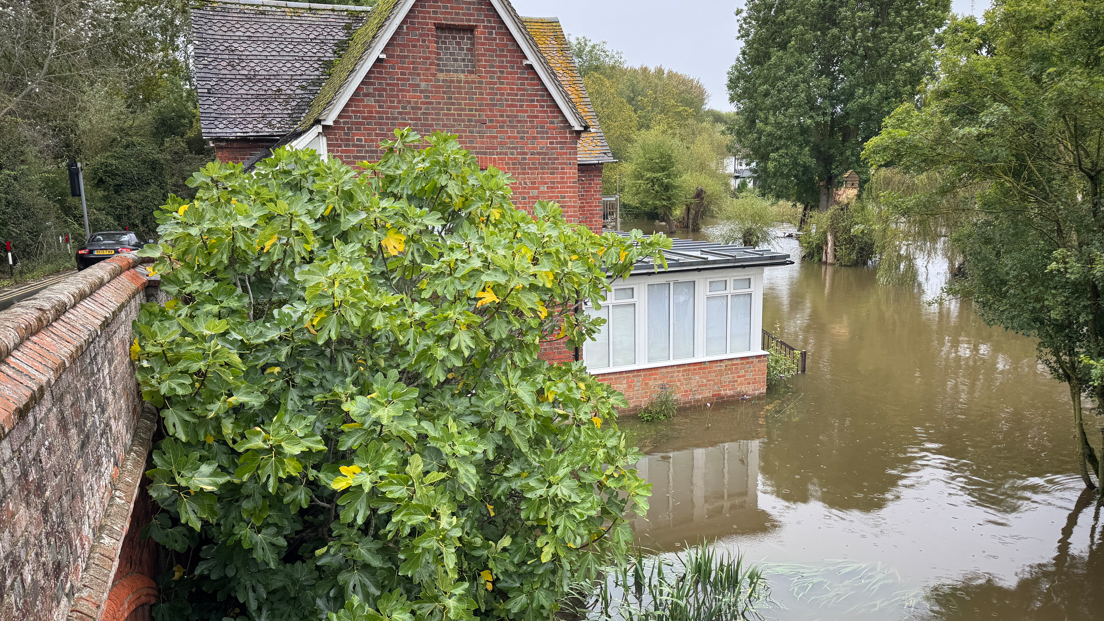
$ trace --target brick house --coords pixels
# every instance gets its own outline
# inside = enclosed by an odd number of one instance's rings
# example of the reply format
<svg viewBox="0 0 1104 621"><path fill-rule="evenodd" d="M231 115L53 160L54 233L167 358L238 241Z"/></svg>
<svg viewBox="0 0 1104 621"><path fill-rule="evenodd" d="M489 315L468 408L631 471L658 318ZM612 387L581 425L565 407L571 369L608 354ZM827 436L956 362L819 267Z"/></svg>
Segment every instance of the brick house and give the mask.
<svg viewBox="0 0 1104 621"><path fill-rule="evenodd" d="M378 145L400 127L411 127L424 135L438 130L456 134L484 167L492 165L512 175L515 206L529 210L538 199L559 202L568 220L602 232L602 165L614 161L557 18L521 18L508 0L380 0L374 8L256 0L208 0L192 12L195 70L203 133L221 161L251 162L267 156L275 147L311 148L350 163L380 159ZM634 409L662 390L672 390L685 403L764 393L767 355L760 348L763 267L787 262L788 255L683 241L667 257L672 269L656 274L652 265L641 265L625 286L615 284L606 307L586 310L606 318L607 326L596 341L577 351L549 343L544 356L555 363L583 359L594 374L626 393Z"/></svg>

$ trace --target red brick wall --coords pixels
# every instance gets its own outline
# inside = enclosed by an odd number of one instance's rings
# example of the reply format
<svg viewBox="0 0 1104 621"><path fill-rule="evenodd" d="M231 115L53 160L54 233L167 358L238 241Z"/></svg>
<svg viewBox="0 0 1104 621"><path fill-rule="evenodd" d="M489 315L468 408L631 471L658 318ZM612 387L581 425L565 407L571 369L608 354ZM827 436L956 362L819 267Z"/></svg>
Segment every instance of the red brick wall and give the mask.
<svg viewBox="0 0 1104 621"><path fill-rule="evenodd" d="M250 159L275 143L274 139L259 140L245 139L235 139L233 140L213 140L213 145L218 161L225 163L241 163Z"/></svg>
<svg viewBox="0 0 1104 621"><path fill-rule="evenodd" d="M121 256L97 264L0 314L0 616L0 621L42 621L64 618L85 580L98 578L110 585L112 566L88 568L87 563L120 482L129 478L124 464L137 436L140 396L129 351L133 336L132 323L137 316L147 282L134 258ZM145 463L144 454L135 468L139 479Z"/></svg>
<svg viewBox="0 0 1104 621"><path fill-rule="evenodd" d="M597 375L597 379L624 393L630 404L625 412L630 413L638 410L662 390L674 391L679 405L701 405L706 403L735 399L745 396L757 396L766 393L767 355L713 361Z"/></svg>
<svg viewBox="0 0 1104 621"><path fill-rule="evenodd" d="M594 233L602 234L602 180L603 164L579 166L579 187L580 221L588 226Z"/></svg>
<svg viewBox="0 0 1104 621"><path fill-rule="evenodd" d="M556 201L562 206L569 221L579 222L579 170L576 146L578 137L533 68L523 64L526 58L489 0L423 0L414 5L383 52L388 57L377 61L332 126L324 128L329 153L348 163L380 159L379 142L393 138L394 129L409 126L425 136L436 130L457 134L462 146L514 176L513 199L516 207L529 209L538 200ZM437 74L437 27L474 28L476 73L472 75Z"/></svg>

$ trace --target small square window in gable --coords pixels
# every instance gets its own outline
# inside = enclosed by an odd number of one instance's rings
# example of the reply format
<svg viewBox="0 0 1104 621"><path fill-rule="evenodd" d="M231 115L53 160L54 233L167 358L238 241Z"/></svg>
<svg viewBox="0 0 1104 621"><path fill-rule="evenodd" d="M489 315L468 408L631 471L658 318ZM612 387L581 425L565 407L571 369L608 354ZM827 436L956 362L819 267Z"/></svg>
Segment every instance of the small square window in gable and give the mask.
<svg viewBox="0 0 1104 621"><path fill-rule="evenodd" d="M449 27L437 27L436 31L437 57L437 73L442 74L476 74L475 51L475 34L473 29Z"/></svg>

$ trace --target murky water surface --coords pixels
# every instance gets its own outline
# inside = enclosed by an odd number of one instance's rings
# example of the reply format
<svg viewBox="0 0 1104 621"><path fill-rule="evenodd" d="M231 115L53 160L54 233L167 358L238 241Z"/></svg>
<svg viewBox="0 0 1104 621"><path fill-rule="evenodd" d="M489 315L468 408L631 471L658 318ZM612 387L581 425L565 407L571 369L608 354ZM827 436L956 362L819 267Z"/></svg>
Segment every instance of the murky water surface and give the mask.
<svg viewBox="0 0 1104 621"><path fill-rule="evenodd" d="M985 325L965 303L928 304L941 287L945 266L934 261L920 287L879 288L871 270L803 265L767 269L764 326L810 354L808 374L793 380L790 392L750 401L682 413L670 423L622 422L648 455L638 468L654 486L651 513L635 524L639 542L656 550L677 551L701 541L715 541L763 564L774 594L767 618L789 621L823 619L1104 620L1104 522L1075 473L1068 393L1036 363L1034 342ZM797 255L796 242L779 239L775 245Z"/></svg>

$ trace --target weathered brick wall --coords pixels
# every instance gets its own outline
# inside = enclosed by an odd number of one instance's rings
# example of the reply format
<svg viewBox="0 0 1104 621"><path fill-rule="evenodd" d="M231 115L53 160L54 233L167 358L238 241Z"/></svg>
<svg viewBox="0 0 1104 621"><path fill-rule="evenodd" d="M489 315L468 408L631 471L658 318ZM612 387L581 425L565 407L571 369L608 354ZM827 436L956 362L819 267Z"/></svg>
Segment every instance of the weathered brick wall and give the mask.
<svg viewBox="0 0 1104 621"><path fill-rule="evenodd" d="M129 353L132 337L132 321L136 318L147 281L135 258L117 257L77 274L0 314L0 578L0 621L34 621L66 618L85 573L85 566L132 444L139 415L140 398ZM142 451L132 461L138 458L139 478L146 458Z"/></svg>
<svg viewBox="0 0 1104 621"><path fill-rule="evenodd" d="M411 127L425 136L437 130L458 135L462 146L514 176L514 205L528 209L538 200L556 201L562 206L569 221L579 222L579 172L576 134L533 68L524 64L525 56L489 0L424 0L415 4L384 50L387 59L378 59L333 125L324 129L329 153L348 163L380 159L379 142L392 139L395 128ZM475 74L438 73L437 27L474 30Z"/></svg>
<svg viewBox="0 0 1104 621"><path fill-rule="evenodd" d="M763 355L725 360L703 362L597 375L597 379L624 393L630 404L622 413L631 413L637 411L661 391L668 390L673 392L679 405L696 405L761 395L766 392L767 357Z"/></svg>
<svg viewBox="0 0 1104 621"><path fill-rule="evenodd" d="M579 166L579 188L580 222L586 225L594 232L598 234L602 233L603 222L602 215L602 180L603 164Z"/></svg>
<svg viewBox="0 0 1104 621"><path fill-rule="evenodd" d="M247 139L231 139L229 140L218 140L212 141L216 156L219 161L225 163L242 163L252 158L273 145L276 139L255 140Z"/></svg>

